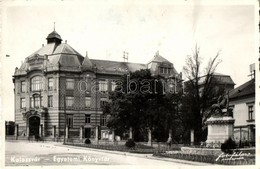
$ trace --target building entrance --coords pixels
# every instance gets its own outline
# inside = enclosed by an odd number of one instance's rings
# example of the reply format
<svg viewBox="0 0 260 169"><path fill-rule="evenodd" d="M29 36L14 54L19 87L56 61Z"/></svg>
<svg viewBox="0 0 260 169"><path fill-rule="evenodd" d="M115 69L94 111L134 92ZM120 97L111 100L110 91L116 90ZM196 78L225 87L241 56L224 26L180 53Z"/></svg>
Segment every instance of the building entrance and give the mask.
<svg viewBox="0 0 260 169"><path fill-rule="evenodd" d="M39 130L40 122L40 118L36 116L33 116L29 118L29 136L39 136Z"/></svg>
<svg viewBox="0 0 260 169"><path fill-rule="evenodd" d="M85 138L90 138L91 136L91 128L85 128Z"/></svg>

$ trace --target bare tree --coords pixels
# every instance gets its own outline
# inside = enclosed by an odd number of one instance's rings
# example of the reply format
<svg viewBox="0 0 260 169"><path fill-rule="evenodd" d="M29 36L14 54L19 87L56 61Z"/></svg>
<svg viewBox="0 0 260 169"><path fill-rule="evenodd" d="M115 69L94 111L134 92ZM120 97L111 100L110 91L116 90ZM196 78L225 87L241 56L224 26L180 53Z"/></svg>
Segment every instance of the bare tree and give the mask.
<svg viewBox="0 0 260 169"><path fill-rule="evenodd" d="M209 107L212 101L213 94L212 93L214 86L212 86L212 77L217 67L221 62L218 58L220 53L219 50L216 55L212 58L210 58L204 70L203 76L201 73L202 58L200 56L200 48L196 46L192 56L188 56L186 60L186 64L183 68L184 73L188 80L185 84L185 93L184 100L183 104L189 114L190 118L186 122L190 124L190 128L194 129L195 133L195 143L198 143L203 140L203 135L202 137L203 131L203 119L205 110Z"/></svg>

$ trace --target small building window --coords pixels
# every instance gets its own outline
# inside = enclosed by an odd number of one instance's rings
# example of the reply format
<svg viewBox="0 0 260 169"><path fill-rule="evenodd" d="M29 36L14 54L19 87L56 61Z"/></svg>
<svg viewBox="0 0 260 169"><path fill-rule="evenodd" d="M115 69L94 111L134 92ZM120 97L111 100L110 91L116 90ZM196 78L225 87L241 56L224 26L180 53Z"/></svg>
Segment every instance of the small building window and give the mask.
<svg viewBox="0 0 260 169"><path fill-rule="evenodd" d="M253 116L253 105L249 106L248 105L248 110L249 120L253 120L254 119Z"/></svg>
<svg viewBox="0 0 260 169"><path fill-rule="evenodd" d="M90 115L91 114L85 114L85 123L89 123L88 124L90 123L90 118L91 120Z"/></svg>
<svg viewBox="0 0 260 169"><path fill-rule="evenodd" d="M31 81L31 91L40 91L42 88L42 78L40 76L36 76L32 78Z"/></svg>
<svg viewBox="0 0 260 169"><path fill-rule="evenodd" d="M108 89L108 82L106 80L103 80L99 81L99 91L104 92L106 92Z"/></svg>
<svg viewBox="0 0 260 169"><path fill-rule="evenodd" d="M102 126L106 126L106 124L107 120L106 115L101 115L100 120L100 125Z"/></svg>
<svg viewBox="0 0 260 169"><path fill-rule="evenodd" d="M108 102L106 98L100 98L100 107L103 108L104 108L104 107L107 103Z"/></svg>
<svg viewBox="0 0 260 169"><path fill-rule="evenodd" d="M25 98L21 98L20 103L20 108L25 108L26 106Z"/></svg>
<svg viewBox="0 0 260 169"><path fill-rule="evenodd" d="M74 104L74 97L71 97L67 96L66 99L66 107L69 108L73 106Z"/></svg>
<svg viewBox="0 0 260 169"><path fill-rule="evenodd" d="M68 89L73 90L74 88L74 79L66 79L66 89Z"/></svg>
<svg viewBox="0 0 260 169"><path fill-rule="evenodd" d="M116 86L116 81L112 81L111 84L111 90L114 91L115 91L115 89L117 85Z"/></svg>
<svg viewBox="0 0 260 169"><path fill-rule="evenodd" d="M73 114L68 114L67 117L67 124L69 128L73 128Z"/></svg>
<svg viewBox="0 0 260 169"><path fill-rule="evenodd" d="M48 90L53 90L53 78L48 78Z"/></svg>
<svg viewBox="0 0 260 169"><path fill-rule="evenodd" d="M23 81L21 83L21 92L26 92L26 83L27 82Z"/></svg>
<svg viewBox="0 0 260 169"><path fill-rule="evenodd" d="M51 95L49 96L48 97L48 107L53 107L53 96Z"/></svg>
<svg viewBox="0 0 260 169"><path fill-rule="evenodd" d="M91 98L89 97L85 97L85 107L89 108L91 105Z"/></svg>

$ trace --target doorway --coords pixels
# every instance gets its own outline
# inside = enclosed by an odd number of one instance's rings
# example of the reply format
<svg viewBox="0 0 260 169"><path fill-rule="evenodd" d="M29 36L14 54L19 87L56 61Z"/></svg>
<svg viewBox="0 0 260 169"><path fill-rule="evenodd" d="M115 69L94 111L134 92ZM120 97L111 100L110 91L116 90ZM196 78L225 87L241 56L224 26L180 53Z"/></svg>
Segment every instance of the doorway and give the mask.
<svg viewBox="0 0 260 169"><path fill-rule="evenodd" d="M85 128L85 138L90 138L91 136L91 128Z"/></svg>
<svg viewBox="0 0 260 169"><path fill-rule="evenodd" d="M40 121L40 117L34 116L33 116L29 118L29 136L39 136L39 131Z"/></svg>

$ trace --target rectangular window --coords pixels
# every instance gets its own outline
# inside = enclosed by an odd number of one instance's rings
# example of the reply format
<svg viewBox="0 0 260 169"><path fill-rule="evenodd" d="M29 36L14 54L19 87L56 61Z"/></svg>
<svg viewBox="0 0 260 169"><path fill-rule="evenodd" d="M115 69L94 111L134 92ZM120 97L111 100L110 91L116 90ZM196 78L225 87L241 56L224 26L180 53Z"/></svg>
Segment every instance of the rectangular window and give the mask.
<svg viewBox="0 0 260 169"><path fill-rule="evenodd" d="M85 114L85 123L88 123L89 125L90 121L90 115L89 114Z"/></svg>
<svg viewBox="0 0 260 169"><path fill-rule="evenodd" d="M36 107L40 107L40 97L35 97L34 100L34 106Z"/></svg>
<svg viewBox="0 0 260 169"><path fill-rule="evenodd" d="M160 68L160 73L162 74L164 69L161 67Z"/></svg>
<svg viewBox="0 0 260 169"><path fill-rule="evenodd" d="M31 91L38 91L42 90L42 78L40 76L36 76L32 78L31 81Z"/></svg>
<svg viewBox="0 0 260 169"><path fill-rule="evenodd" d="M91 98L89 97L85 97L85 107L89 108L91 105Z"/></svg>
<svg viewBox="0 0 260 169"><path fill-rule="evenodd" d="M53 78L48 78L48 90L53 90Z"/></svg>
<svg viewBox="0 0 260 169"><path fill-rule="evenodd" d="M53 96L51 95L49 96L48 97L48 107L53 107Z"/></svg>
<svg viewBox="0 0 260 169"><path fill-rule="evenodd" d="M67 124L69 128L73 128L73 114L68 114L67 117Z"/></svg>
<svg viewBox="0 0 260 169"><path fill-rule="evenodd" d="M101 115L100 120L100 125L102 126L106 126L106 116L105 115Z"/></svg>
<svg viewBox="0 0 260 169"><path fill-rule="evenodd" d="M21 84L21 92L26 92L26 85L25 81L22 81Z"/></svg>
<svg viewBox="0 0 260 169"><path fill-rule="evenodd" d="M67 95L66 100L66 107L68 108L73 106L74 104L74 97L68 97Z"/></svg>
<svg viewBox="0 0 260 169"><path fill-rule="evenodd" d="M104 92L106 92L108 89L108 82L104 80L103 81L99 81L99 91Z"/></svg>
<svg viewBox="0 0 260 169"><path fill-rule="evenodd" d="M21 98L20 104L20 108L25 108L26 106L25 98Z"/></svg>
<svg viewBox="0 0 260 169"><path fill-rule="evenodd" d="M248 110L249 120L253 120L253 106L248 106Z"/></svg>
<svg viewBox="0 0 260 169"><path fill-rule="evenodd" d="M66 79L66 89L68 89L73 90L74 88L74 79Z"/></svg>
<svg viewBox="0 0 260 169"><path fill-rule="evenodd" d="M115 89L117 85L116 86L116 81L112 81L111 84L111 90L114 91L115 91Z"/></svg>

